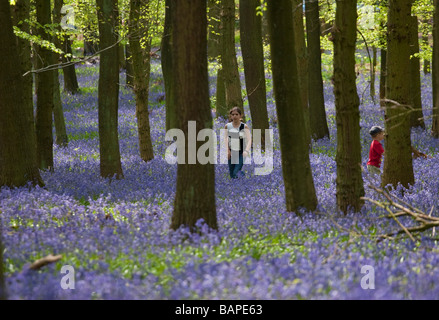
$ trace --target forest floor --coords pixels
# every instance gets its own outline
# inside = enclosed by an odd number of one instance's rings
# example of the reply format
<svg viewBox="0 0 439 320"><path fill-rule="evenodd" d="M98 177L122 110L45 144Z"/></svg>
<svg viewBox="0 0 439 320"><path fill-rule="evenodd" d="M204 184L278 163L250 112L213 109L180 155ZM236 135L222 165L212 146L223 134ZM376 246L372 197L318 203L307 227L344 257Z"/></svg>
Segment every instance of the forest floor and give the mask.
<svg viewBox="0 0 439 320"><path fill-rule="evenodd" d="M244 165L245 177L236 181L229 179L227 165L215 165L218 231L210 230L200 221L200 234L190 234L183 228L177 231L170 230L177 166L166 163L165 152L170 143L165 141L165 125L164 94L159 61L153 59L150 90L150 122L155 158L146 164L139 157L134 95L125 84L125 73L121 73L119 109L119 136L124 179L111 181L100 178L97 96L98 80L98 65L76 66L81 93L76 95L62 94L69 143L66 148L54 147L54 172L41 172L46 185L42 188L0 189L0 217L2 222L6 280L9 299L321 299L438 299L439 248L436 230L432 228L410 239L406 234L384 240L378 236L400 230L400 226L378 206L367 201L361 211L343 215L337 210L335 194L336 162L336 134L334 98L330 84L325 85L325 100L330 137L313 142L310 158L319 205L316 212L286 212L275 107L270 77L267 77L267 96L270 126L273 130L275 146L272 172L266 175L255 175L254 171L259 165L253 162ZM435 217L439 216L439 142L430 136L432 96L430 75L422 75L422 92L426 129L416 128L411 132L415 148L433 157L414 160L415 184L400 197L406 203ZM367 80L360 75L358 81L361 116L362 163L365 168L371 140L367 130L373 125L384 126L382 110L368 96ZM366 196L382 203L385 199L367 186L378 183L363 172ZM53 262L39 268L31 268L33 262L49 255L59 257ZM215 74L211 68L210 83L211 96L215 96ZM224 126L224 119L214 119L214 127L217 131ZM399 219L407 227L414 223L409 219ZM391 192L399 197L401 187ZM245 113L250 114L246 100Z"/></svg>

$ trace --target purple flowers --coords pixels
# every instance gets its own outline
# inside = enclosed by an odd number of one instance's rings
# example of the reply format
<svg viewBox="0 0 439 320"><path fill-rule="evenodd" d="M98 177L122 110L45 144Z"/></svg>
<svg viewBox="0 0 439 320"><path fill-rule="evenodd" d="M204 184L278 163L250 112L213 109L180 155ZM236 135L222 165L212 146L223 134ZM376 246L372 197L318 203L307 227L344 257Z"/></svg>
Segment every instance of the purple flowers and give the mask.
<svg viewBox="0 0 439 320"><path fill-rule="evenodd" d="M298 215L286 211L274 104L269 104L270 124L273 128L275 144L273 172L265 176L253 175L255 164L244 164L246 176L237 182L229 179L227 165L216 165L216 200L219 231L211 231L200 221L200 234L191 234L184 228L174 232L169 229L175 192L176 166L165 162L165 115L161 92L151 93L150 116L155 158L146 164L139 158L134 98L126 88L120 92L119 127L122 162L125 179L110 182L99 177L99 145L97 119L97 91L73 96L63 96L65 115L70 142L67 148L54 147L55 171L42 173L46 188L0 189L0 217L2 225L7 288L11 299L437 299L439 292L437 277L439 266L437 236L431 229L416 245L404 237L394 241L385 240L377 244L373 237L398 227L393 221L380 217L386 213L367 202L360 213L343 215L338 212L335 199L336 153L335 111L330 85L324 89L331 138L313 141L313 152L310 157L319 204L317 212ZM433 155L433 159L415 159L414 164L416 183L404 196L405 201L418 208L437 215L439 206L439 174L438 141L430 137L427 130L414 129L412 133L413 144L421 151ZM383 124L383 113L364 95L361 107L361 130L363 166L367 160L369 141L367 130L372 124ZM423 98L427 129L431 127L431 78L423 75ZM29 263L50 253L64 255L60 261L36 271L28 270ZM85 67L78 67L80 87L97 86L96 74ZM364 289L361 284L366 275L361 272L363 266L372 266L375 289ZM72 276L76 289L63 289L60 284L65 276ZM160 74L158 61L152 68L152 83L157 84ZM71 275L60 273L63 265L72 266L75 272ZM218 130L225 125L216 119L213 127ZM371 189L365 188L367 197L377 198ZM367 85L360 78L359 87ZM364 172L365 184L369 175Z"/></svg>

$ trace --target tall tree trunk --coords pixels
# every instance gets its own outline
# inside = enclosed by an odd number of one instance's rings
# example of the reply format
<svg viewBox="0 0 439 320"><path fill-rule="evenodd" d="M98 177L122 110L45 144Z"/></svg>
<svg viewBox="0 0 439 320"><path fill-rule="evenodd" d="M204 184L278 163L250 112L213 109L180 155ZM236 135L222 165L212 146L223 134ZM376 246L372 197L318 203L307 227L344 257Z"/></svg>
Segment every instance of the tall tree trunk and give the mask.
<svg viewBox="0 0 439 320"><path fill-rule="evenodd" d="M130 48L131 53L134 77L134 85L133 87L136 99L136 112L138 131L140 155L142 159L146 162L154 158L153 149L150 133L150 129L148 105L149 91L150 67L150 53L151 43L148 37L148 21L141 17L147 14L150 4L149 0L130 0L129 36ZM147 45L145 49L141 49L141 41L146 41Z"/></svg>
<svg viewBox="0 0 439 320"><path fill-rule="evenodd" d="M208 0L208 55L209 59L216 59L220 53L219 49L220 21L220 6L217 0Z"/></svg>
<svg viewBox="0 0 439 320"><path fill-rule="evenodd" d="M127 86L132 88L134 84L134 78L133 80L134 74L133 65L132 56L129 43L125 45L126 55L126 84Z"/></svg>
<svg viewBox="0 0 439 320"><path fill-rule="evenodd" d="M374 46L373 45L372 52L373 50L372 61L371 75L370 86L370 96L372 100L373 103L375 103L375 94L376 96L375 85L376 73L375 73L377 62L377 48Z"/></svg>
<svg viewBox="0 0 439 320"><path fill-rule="evenodd" d="M201 142L194 141L200 130L212 128L212 120L209 96L207 60L207 31L206 0L185 1L177 0L171 0L175 13L173 17L173 56L174 70L173 74L175 86L176 105L179 116L179 127L184 133L187 138L185 145L185 154L189 156L189 144L196 144L197 148L193 152L197 151ZM202 164L197 159L194 164L178 164L177 175L177 187L171 226L174 230L183 225L195 229L197 221L201 219L211 228L217 229L215 197L215 178L214 165L210 163ZM189 121L196 121L196 132L195 137L190 137L188 131Z"/></svg>
<svg viewBox="0 0 439 320"><path fill-rule="evenodd" d="M164 81L165 91L166 119L166 129L167 131L173 128L176 128L178 124L178 114L176 113L175 98L175 88L172 75L173 71L172 49L173 43L173 27L172 22L174 10L172 6L171 0L165 0L165 17L164 28L161 45L161 63Z"/></svg>
<svg viewBox="0 0 439 320"><path fill-rule="evenodd" d="M292 5L291 0L268 0L268 15L271 51L274 93L276 103L282 160L282 168L285 187L286 205L287 211L295 211L301 207L311 210L316 209L317 201L309 157L309 148L305 134L304 115L299 87L297 63L294 44L295 44L293 25Z"/></svg>
<svg viewBox="0 0 439 320"><path fill-rule="evenodd" d="M16 187L25 185L29 182L33 184L42 186L43 184L37 164L36 151L35 127L29 123L29 108L27 99L24 90L25 85L23 81L21 69L16 67L16 60L19 55L17 44L13 31L9 1L0 1L0 42L3 46L0 52L0 135L0 186Z"/></svg>
<svg viewBox="0 0 439 320"><path fill-rule="evenodd" d="M382 48L380 50L380 58L381 62L380 69L380 86L379 90L380 98L380 106L382 107L386 106L384 101L386 93L386 79L387 67L386 69L387 61L387 50Z"/></svg>
<svg viewBox="0 0 439 320"><path fill-rule="evenodd" d="M244 68L245 80L248 99L252 122L252 129L260 129L262 130L269 129L268 115L266 97L266 90L263 47L261 25L261 16L256 14L257 8L260 4L260 0L240 0L239 4L240 12L240 26L241 46ZM261 142L262 146L265 146L265 135L262 133Z"/></svg>
<svg viewBox="0 0 439 320"><path fill-rule="evenodd" d="M410 63L410 43L409 39L410 31L410 22L412 0L390 0L387 26L388 30L386 98L388 100L386 104L385 117L386 136L385 141L386 151L384 159L384 171L381 184L386 185L390 184L396 187L399 182L405 187L414 184L414 177L412 161L410 116L411 114L410 110L412 102L410 92L410 82L407 78L407 67Z"/></svg>
<svg viewBox="0 0 439 320"><path fill-rule="evenodd" d="M432 68L432 76L433 98L432 126L432 136L439 139L439 28L439 0L434 0L434 5L433 28L433 45Z"/></svg>
<svg viewBox="0 0 439 320"><path fill-rule="evenodd" d="M28 73L26 76L22 76L21 81L23 85L23 102L25 103L26 107L21 116L27 123L28 129L31 135L30 139L35 147L36 143L36 138L34 112L33 91L33 77L32 73ZM17 0L14 9L14 18L16 26L26 33L30 33L30 27L28 22L30 19L30 0ZM32 70L31 51L30 41L16 37L17 41L19 56L18 54L20 73L22 75L31 70Z"/></svg>
<svg viewBox="0 0 439 320"><path fill-rule="evenodd" d="M308 57L308 79L309 101L310 123L311 136L315 139L320 139L325 137L325 136L329 138L329 131L327 123L325 107L323 83L321 67L322 63L321 58L320 35L320 30L319 7L318 0L305 0L306 12L306 27L307 35Z"/></svg>
<svg viewBox="0 0 439 320"><path fill-rule="evenodd" d="M303 21L303 0L292 0L293 12L293 19L294 25L293 29L295 34L295 46L298 70L299 78L299 85L301 96L302 103L304 111L305 119L305 132L308 141L308 145L311 146L310 116L309 106L308 99L308 55L306 45Z"/></svg>
<svg viewBox="0 0 439 320"><path fill-rule="evenodd" d="M60 146L65 147L68 143L68 139L64 117L60 92L59 75L58 68L53 71L54 86L53 93L53 99L54 103L53 110L56 138L55 143ZM60 24L61 22L61 9L63 5L63 0L55 0L54 4L53 15L53 20L55 25ZM53 38L53 43L57 48L61 48L61 43L56 34ZM53 53L53 61L58 64L61 56L57 53ZM61 31L61 27L57 27L57 31Z"/></svg>
<svg viewBox="0 0 439 320"><path fill-rule="evenodd" d="M334 89L336 112L337 136L337 148L336 161L337 167L336 190L337 205L340 210L346 214L351 208L357 212L361 209L363 203L361 198L364 194L364 190L361 169L360 117L359 106L359 99L356 86L355 59L355 50L357 30L356 27L357 13L356 8L356 0L351 1L337 0L336 17L332 35L334 47Z"/></svg>
<svg viewBox="0 0 439 320"><path fill-rule="evenodd" d="M422 105L421 89L420 70L420 58L415 56L415 54L419 54L418 22L417 16L410 16L410 53L411 57L410 62L410 81L411 87L412 107L413 107L410 118L411 126L415 127L419 126L425 129L425 124L423 116Z"/></svg>
<svg viewBox="0 0 439 320"><path fill-rule="evenodd" d="M0 225L0 300L6 300L7 298L7 294L6 290L4 273L4 269L3 252L4 250L2 242L2 225Z"/></svg>
<svg viewBox="0 0 439 320"><path fill-rule="evenodd" d="M241 86L235 47L235 0L221 0L221 33L220 50L221 54L222 78L223 76L226 95L226 105L219 105L217 100L217 114L223 116L228 116L228 111L235 106L240 108L242 111L243 121L245 121L245 116L243 106L243 101L241 91Z"/></svg>
<svg viewBox="0 0 439 320"><path fill-rule="evenodd" d="M75 94L79 92L79 87L78 83L75 69L75 65L68 65L64 67L63 66L64 82L64 91L65 91L71 94ZM72 54L71 43L70 36L65 35L67 36L64 37L63 46L64 47L63 51L68 54ZM64 62L68 62L72 61L70 57L65 57L65 55L62 56L62 61Z"/></svg>
<svg viewBox="0 0 439 320"><path fill-rule="evenodd" d="M118 39L118 12L116 0L97 0L99 27L100 48L108 50L101 52L100 57L98 100L98 107L100 151L100 173L102 177L109 178L115 177L119 179L123 177L120 155L118 132L118 108L119 86L119 68L118 47L117 43Z"/></svg>
<svg viewBox="0 0 439 320"><path fill-rule="evenodd" d="M37 79L37 96L36 119L37 149L37 159L40 169L46 169L53 170L53 141L52 124L54 79L53 71L45 71L39 73ZM37 22L43 26L51 24L51 13L50 0L37 0L36 4ZM38 67L41 68L53 64L53 55L51 51L43 47L39 47L38 52L40 59L38 59ZM44 40L51 41L51 36L40 27L38 31L39 36Z"/></svg>

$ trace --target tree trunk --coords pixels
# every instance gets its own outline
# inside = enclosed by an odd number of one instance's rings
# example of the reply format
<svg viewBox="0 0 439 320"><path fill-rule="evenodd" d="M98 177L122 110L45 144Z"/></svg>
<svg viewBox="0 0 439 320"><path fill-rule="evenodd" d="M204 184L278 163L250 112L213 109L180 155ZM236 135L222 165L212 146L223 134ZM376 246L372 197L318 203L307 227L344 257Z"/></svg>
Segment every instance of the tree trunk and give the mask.
<svg viewBox="0 0 439 320"><path fill-rule="evenodd" d="M216 59L220 53L219 49L220 21L220 6L217 0L208 0L208 28L208 55L209 59Z"/></svg>
<svg viewBox="0 0 439 320"><path fill-rule="evenodd" d="M292 0L293 12L293 16L294 26L293 28L295 36L295 46L298 70L299 78L299 85L301 96L302 103L304 111L305 121L305 132L308 141L308 145L311 146L310 116L309 106L308 99L308 55L306 46L303 22L303 0Z"/></svg>
<svg viewBox="0 0 439 320"><path fill-rule="evenodd" d="M239 4L240 12L240 26L241 46L244 68L246 88L251 116L252 122L252 129L260 129L262 130L269 129L268 115L266 97L266 90L263 47L261 25L261 16L256 15L256 10L261 1L258 0L240 0ZM261 134L261 144L265 147L265 134Z"/></svg>
<svg viewBox="0 0 439 320"><path fill-rule="evenodd" d="M439 22L439 0L434 0L434 5L433 28L433 45L432 68L432 76L433 98L432 126L432 136L439 139L439 32L438 28Z"/></svg>
<svg viewBox="0 0 439 320"><path fill-rule="evenodd" d="M385 105L384 98L385 100L386 90L386 75L387 71L386 67L387 61L387 50L385 49L381 49L380 52L381 65L380 66L380 86L379 90L380 98L380 105L383 109Z"/></svg>
<svg viewBox="0 0 439 320"><path fill-rule="evenodd" d="M148 37L148 21L141 17L147 14L150 4L149 0L131 0L130 4L129 35L130 48L132 60L133 79L134 85L133 87L136 99L136 112L138 131L140 155L142 159L146 162L154 158L153 149L150 133L150 129L148 105L149 91L150 67L150 53L151 43ZM147 45L145 49L141 49L141 41L146 41Z"/></svg>
<svg viewBox="0 0 439 320"><path fill-rule="evenodd" d="M310 128L312 138L317 139L325 138L325 136L329 138L329 131L327 123L324 98L323 82L321 68L322 63L321 58L320 35L319 5L317 0L305 0L306 12L306 24L308 53L308 84L309 96Z"/></svg>
<svg viewBox="0 0 439 320"><path fill-rule="evenodd" d="M45 71L39 73L37 79L37 96L36 119L37 149L37 159L40 169L46 169L53 170L53 141L52 124L54 79L53 71ZM51 13L50 0L37 0L36 5L37 21L41 26L51 24ZM38 52L40 59L38 59L38 68L41 68L53 64L53 55L51 51L45 48L39 47ZM42 28L38 28L38 33L42 40L51 41L51 36L47 33Z"/></svg>
<svg viewBox="0 0 439 320"><path fill-rule="evenodd" d="M53 97L54 104L53 110L56 138L55 143L59 146L64 147L68 145L68 139L64 117L61 98L60 94L59 73L58 69L53 71L54 84ZM55 0L54 5L53 16L54 24L61 24L61 9L63 5L63 0ZM56 47L59 48L61 47L61 42L56 35L53 38L53 42ZM60 55L56 53L53 53L53 60L55 63L59 63ZM61 27L57 27L57 30L60 31Z"/></svg>
<svg viewBox="0 0 439 320"><path fill-rule="evenodd" d="M385 118L386 134L385 141L386 151L384 159L384 171L382 179L383 186L390 184L395 187L400 183L407 188L414 183L414 178L412 162L410 118L411 114L410 110L412 102L410 91L410 82L407 78L407 67L410 63L410 22L412 0L389 0L388 22L387 26L388 30L387 63L386 103Z"/></svg>
<svg viewBox="0 0 439 320"><path fill-rule="evenodd" d="M69 65L64 67L63 66L64 82L64 91L65 91L71 94L75 94L78 93L79 89L75 68L75 65ZM64 52L70 54L72 54L71 43L70 37L65 35L64 40ZM72 61L70 57L65 57L63 54L62 58L62 62L68 62Z"/></svg>
<svg viewBox="0 0 439 320"><path fill-rule="evenodd" d="M357 13L356 9L357 1L351 1L337 0L336 17L332 35L334 47L334 89L336 112L337 136L337 148L336 161L337 167L336 190L336 195L338 208L346 214L351 208L357 212L361 209L364 202L360 199L364 195L364 191L361 168L360 118L359 105L359 99L356 86L355 59L355 50L357 30L356 27Z"/></svg>
<svg viewBox="0 0 439 320"><path fill-rule="evenodd" d="M129 87L133 88L134 82L133 78L134 73L133 66L132 56L129 43L128 45L127 43L125 47L126 53L126 85Z"/></svg>
<svg viewBox="0 0 439 320"><path fill-rule="evenodd" d="M100 53L100 60L98 92L98 107L100 151L100 173L102 177L119 179L123 177L120 155L118 132L118 108L119 86L119 70L118 45L116 44L118 39L118 33L117 0L97 0L99 27L100 48L104 49L108 49Z"/></svg>
<svg viewBox="0 0 439 320"><path fill-rule="evenodd" d="M370 96L372 100L373 103L375 103L375 97L376 93L375 88L375 82L376 76L375 72L377 63L377 49L374 45L372 49L373 52L372 59L372 66L370 79Z"/></svg>
<svg viewBox="0 0 439 320"><path fill-rule="evenodd" d="M25 85L22 78L22 69L16 67L16 60L19 55L16 39L13 33L10 6L8 1L0 1L0 42L3 46L0 52L0 125L0 186L17 187L26 185L29 182L34 185L44 186L37 165L36 150L35 127L30 124L29 107L25 92Z"/></svg>
<svg viewBox="0 0 439 320"><path fill-rule="evenodd" d="M196 144L198 149L201 142L193 141L196 137L190 137L188 131L189 121L196 121L196 136L200 130L207 128L212 129L212 120L209 96L207 60L207 31L206 0L185 1L177 0L171 0L175 14L173 18L173 56L174 70L173 74L175 86L176 105L179 116L179 127L187 137L185 145L185 153L188 157L189 144ZM171 228L175 230L184 225L196 231L196 222L202 219L210 228L217 229L215 197L215 178L214 165L210 163L202 164L196 159L194 164L178 164L177 175L177 186Z"/></svg>
<svg viewBox="0 0 439 320"><path fill-rule="evenodd" d="M410 79L411 89L412 105L413 109L412 110L410 119L411 123L411 127L417 127L419 126L425 129L425 125L423 116L422 105L421 89L420 70L420 58L413 55L419 54L418 22L417 16L410 16L410 53L411 57L410 62Z"/></svg>
<svg viewBox="0 0 439 320"><path fill-rule="evenodd" d="M291 0L268 0L268 15L271 51L274 93L276 103L282 160L282 168L285 187L286 205L287 211L295 211L302 207L313 211L316 207L317 201L309 157L309 148L305 134L304 115L299 87L299 80L296 56L294 44L295 44L293 25L292 5Z"/></svg>
<svg viewBox="0 0 439 320"><path fill-rule="evenodd" d="M172 75L173 71L172 49L173 43L173 27L172 22L174 10L172 6L171 0L165 0L165 16L164 29L162 38L161 51L162 53L161 58L161 62L164 82L165 90L166 119L166 129L167 131L173 128L176 128L178 124L178 116L176 112L175 100L174 95L175 88Z"/></svg>
<svg viewBox="0 0 439 320"><path fill-rule="evenodd" d="M7 299L7 295L5 283L4 273L4 269L3 252L4 250L2 242L2 237L3 239L2 232L2 225L0 225L0 300L5 300Z"/></svg>
<svg viewBox="0 0 439 320"><path fill-rule="evenodd" d="M33 91L33 76L31 72L25 76L22 76L21 81L23 85L23 96L26 107L21 116L27 122L28 130L32 136L30 138L34 146L36 145L36 138L34 112ZM30 0L17 0L14 9L14 16L15 24L23 31L30 34L30 28L29 23L25 21L30 19ZM19 55L18 55L20 70L21 76L32 69L31 48L29 41L17 37L17 42Z"/></svg>
<svg viewBox="0 0 439 320"><path fill-rule="evenodd" d="M221 38L220 45L222 73L222 78L223 76L226 95L226 105L217 105L217 114L222 116L227 117L230 109L236 106L242 110L243 121L245 121L245 116L243 106L243 101L241 91L241 86L237 60L235 46L235 4L234 0L222 0L221 15Z"/></svg>

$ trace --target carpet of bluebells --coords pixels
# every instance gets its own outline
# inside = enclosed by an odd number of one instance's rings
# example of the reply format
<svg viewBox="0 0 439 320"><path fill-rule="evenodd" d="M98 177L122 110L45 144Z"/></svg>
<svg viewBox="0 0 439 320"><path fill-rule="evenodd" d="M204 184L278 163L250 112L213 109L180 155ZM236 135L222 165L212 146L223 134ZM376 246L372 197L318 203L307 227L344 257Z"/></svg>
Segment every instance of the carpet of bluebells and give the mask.
<svg viewBox="0 0 439 320"><path fill-rule="evenodd" d="M139 157L134 95L125 85L125 73L121 72L119 115L120 146L124 179L111 181L100 177L97 97L98 65L81 65L76 67L81 93L76 95L62 95L69 142L66 148L54 146L54 172L41 172L47 186L40 188L0 189L0 216L3 227L4 261L9 299L347 299L437 299L439 295L439 248L435 229L427 231L414 242L405 236L378 242L376 236L400 229L392 219L386 218L386 212L367 201L361 212L342 214L336 208L336 135L334 99L330 81L325 86L325 99L330 137L313 142L310 157L319 206L316 212L286 212L275 107L270 77L267 72L269 118L275 141L273 171L267 175L254 175L254 169L261 166L253 163L244 165L246 176L235 181L229 178L227 165L215 165L218 231L209 230L200 220L199 233L190 234L187 229L171 230L170 223L176 186L176 166L166 163L165 151L169 144L165 139L164 91L159 60L153 60L150 87L150 122L155 158L146 164ZM439 215L439 142L430 136L432 99L431 76L422 74L422 92L426 129L415 128L412 132L413 145L433 158L414 160L415 184L403 193L403 200L417 208L433 215ZM370 139L368 129L373 125L384 125L382 110L369 98L368 77L358 76L358 91L361 102L361 137L363 166L367 162ZM50 254L62 255L62 259L37 270L28 269L31 263ZM66 265L74 267L74 289L63 289L61 284L66 273L61 270ZM379 200L380 196L367 185L376 182L364 171L366 197ZM212 66L210 73L211 96L215 97L215 70ZM224 125L224 120L215 118L214 127L219 131ZM250 114L246 100L245 113ZM397 187L394 194L402 194Z"/></svg>

